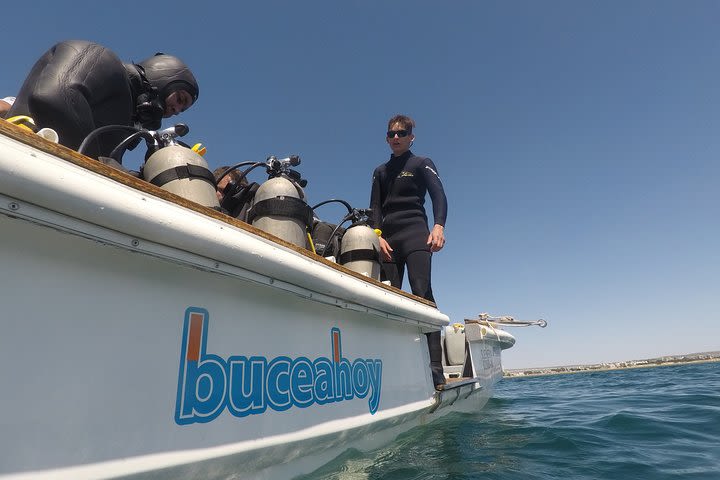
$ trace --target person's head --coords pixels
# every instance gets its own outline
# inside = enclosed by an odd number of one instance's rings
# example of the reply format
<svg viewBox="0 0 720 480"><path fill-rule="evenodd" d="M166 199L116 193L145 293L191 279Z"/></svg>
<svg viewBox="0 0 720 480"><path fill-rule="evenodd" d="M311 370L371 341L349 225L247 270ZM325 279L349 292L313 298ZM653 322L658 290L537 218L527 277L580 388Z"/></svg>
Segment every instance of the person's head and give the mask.
<svg viewBox="0 0 720 480"><path fill-rule="evenodd" d="M199 86L194 76L190 70L181 60L174 56L161 53L157 54L139 63L151 85L158 89L159 99L163 108L163 117L167 118L185 111L197 100L199 93Z"/></svg>
<svg viewBox="0 0 720 480"><path fill-rule="evenodd" d="M246 178L241 178L241 173L237 169L230 171L230 172L217 182L216 194L219 201L222 201L225 189L230 183L242 186L248 184ZM224 172L231 167L227 166L222 166L214 170L213 174L216 180L217 181Z"/></svg>
<svg viewBox="0 0 720 480"><path fill-rule="evenodd" d="M403 154L409 150L411 144L415 137L412 133L416 123L409 117L405 115L394 115L388 122L388 129L386 135L386 139L394 155L398 156Z"/></svg>

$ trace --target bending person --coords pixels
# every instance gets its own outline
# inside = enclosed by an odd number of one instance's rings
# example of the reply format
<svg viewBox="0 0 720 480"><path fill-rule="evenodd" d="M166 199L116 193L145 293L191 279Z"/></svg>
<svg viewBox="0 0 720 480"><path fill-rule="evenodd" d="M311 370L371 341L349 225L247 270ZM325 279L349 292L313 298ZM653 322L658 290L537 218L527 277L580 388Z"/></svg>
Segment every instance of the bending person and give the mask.
<svg viewBox="0 0 720 480"><path fill-rule="evenodd" d="M380 244L383 261L383 276L396 287L401 289L406 265L408 272L408 278L412 293L434 302L431 284L431 265L432 253L440 251L445 245L444 228L447 215L447 199L435 165L429 158L416 156L409 149L415 138L413 131L415 123L409 116L397 115L389 119L386 140L392 152L389 161L376 168L373 175L370 205L372 212L371 226L382 229ZM440 344L440 331L427 334L434 382L437 387L445 383L442 367L442 350ZM432 201L434 227L428 230L428 218L424 207L425 197L428 192Z"/></svg>
<svg viewBox="0 0 720 480"><path fill-rule="evenodd" d="M159 53L139 63L123 63L112 51L96 43L75 40L57 43L37 61L22 86L12 107L6 116L27 115L33 119L38 128L49 127L59 134L59 143L76 150L88 134L99 127L111 125L138 126L154 130L160 128L161 120L180 113L190 107L197 99L199 92L198 84L189 68L176 57ZM117 144L129 135L129 131L113 131L102 135L88 149L87 154L96 158L101 155L107 156Z"/></svg>

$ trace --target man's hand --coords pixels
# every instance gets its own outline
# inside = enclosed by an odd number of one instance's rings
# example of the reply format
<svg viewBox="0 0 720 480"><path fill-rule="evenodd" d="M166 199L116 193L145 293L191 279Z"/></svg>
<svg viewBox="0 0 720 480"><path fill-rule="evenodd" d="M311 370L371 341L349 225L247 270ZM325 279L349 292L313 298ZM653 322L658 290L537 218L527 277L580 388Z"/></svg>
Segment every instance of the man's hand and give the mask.
<svg viewBox="0 0 720 480"><path fill-rule="evenodd" d="M392 254L393 250L388 243L383 237L379 237L380 245L380 249L384 260L387 261L391 261L392 259Z"/></svg>
<svg viewBox="0 0 720 480"><path fill-rule="evenodd" d="M437 224L435 224L427 239L427 244L430 248L430 252L436 252L441 250L444 246L445 242L444 231L444 226Z"/></svg>

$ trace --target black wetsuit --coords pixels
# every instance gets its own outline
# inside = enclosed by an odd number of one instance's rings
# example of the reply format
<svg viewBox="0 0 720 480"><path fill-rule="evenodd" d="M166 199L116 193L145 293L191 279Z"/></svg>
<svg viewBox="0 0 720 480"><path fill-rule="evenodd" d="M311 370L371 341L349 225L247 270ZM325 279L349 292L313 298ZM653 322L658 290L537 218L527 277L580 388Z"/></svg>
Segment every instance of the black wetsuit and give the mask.
<svg viewBox="0 0 720 480"><path fill-rule="evenodd" d="M150 85L136 65L123 63L113 52L100 45L85 41L65 41L55 45L36 62L21 88L11 110L6 115L6 119L19 114L31 116L38 127L50 127L58 133L59 143L76 150L88 134L99 127L109 125L133 125L138 96L150 93ZM101 136L98 142L89 147L88 156L108 155L116 145L133 132L115 131Z"/></svg>
<svg viewBox="0 0 720 480"><path fill-rule="evenodd" d="M433 219L435 224L445 226L447 214L447 199L435 166L429 158L417 157L409 151L397 157L393 155L387 163L381 165L374 170L370 206L372 212L371 225L382 230L385 239L393 249L391 262L383 262L383 274L396 288L401 288L406 264L412 293L434 302L431 284L431 253L426 241L429 235L427 215L424 206L426 194L429 193L433 204ZM433 382L436 387L445 383L442 364L441 331L426 333Z"/></svg>
<svg viewBox="0 0 720 480"><path fill-rule="evenodd" d="M370 206L372 213L371 225L382 230L384 238L393 249L393 261L383 263L383 273L393 286L401 288L406 264L412 293L434 302L431 285L431 253L426 241L429 235L427 215L424 206L426 194L429 193L433 204L433 223L444 226L447 214L447 200L436 167L429 158L419 157L409 151L398 157L392 156L388 162L379 166L374 170Z"/></svg>

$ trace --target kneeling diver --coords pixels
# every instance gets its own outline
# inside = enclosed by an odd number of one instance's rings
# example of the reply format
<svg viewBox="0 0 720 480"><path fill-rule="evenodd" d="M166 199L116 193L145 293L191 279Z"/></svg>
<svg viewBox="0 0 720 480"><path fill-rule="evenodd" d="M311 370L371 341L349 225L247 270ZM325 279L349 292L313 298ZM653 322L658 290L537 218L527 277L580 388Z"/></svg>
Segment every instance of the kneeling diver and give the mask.
<svg viewBox="0 0 720 480"><path fill-rule="evenodd" d="M35 64L23 84L13 105L7 113L6 118L22 115L30 116L39 128L50 127L58 133L59 143L76 150L88 134L99 127L112 125L137 126L153 130L160 129L162 119L181 113L196 102L199 92L198 83L189 68L177 57L159 53L139 63L123 63L112 51L101 45L86 41L73 40L59 43L50 48ZM86 151L90 157L107 156L129 133L116 130L101 135Z"/></svg>

